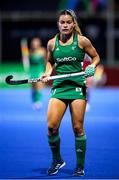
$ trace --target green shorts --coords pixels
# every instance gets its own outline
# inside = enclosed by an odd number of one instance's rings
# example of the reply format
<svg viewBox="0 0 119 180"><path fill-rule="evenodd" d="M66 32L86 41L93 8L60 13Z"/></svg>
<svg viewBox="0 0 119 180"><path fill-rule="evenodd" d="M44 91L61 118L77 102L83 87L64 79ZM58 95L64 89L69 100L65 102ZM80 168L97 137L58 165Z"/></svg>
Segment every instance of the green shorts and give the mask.
<svg viewBox="0 0 119 180"><path fill-rule="evenodd" d="M87 100L87 93L86 89L87 89L85 86L81 87L74 87L76 86L72 87L68 87L69 86L65 87L66 88L62 87L52 88L51 93L51 98L64 99L72 99L70 100L76 99L80 99Z"/></svg>

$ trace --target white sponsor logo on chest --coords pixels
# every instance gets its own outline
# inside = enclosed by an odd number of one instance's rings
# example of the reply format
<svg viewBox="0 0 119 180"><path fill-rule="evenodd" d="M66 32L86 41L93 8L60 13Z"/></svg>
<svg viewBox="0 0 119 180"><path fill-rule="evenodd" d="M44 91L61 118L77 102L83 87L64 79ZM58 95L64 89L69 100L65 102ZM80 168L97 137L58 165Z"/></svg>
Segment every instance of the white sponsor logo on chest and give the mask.
<svg viewBox="0 0 119 180"><path fill-rule="evenodd" d="M72 61L76 61L76 57L66 57L62 58L56 58L56 61L59 62L63 62Z"/></svg>

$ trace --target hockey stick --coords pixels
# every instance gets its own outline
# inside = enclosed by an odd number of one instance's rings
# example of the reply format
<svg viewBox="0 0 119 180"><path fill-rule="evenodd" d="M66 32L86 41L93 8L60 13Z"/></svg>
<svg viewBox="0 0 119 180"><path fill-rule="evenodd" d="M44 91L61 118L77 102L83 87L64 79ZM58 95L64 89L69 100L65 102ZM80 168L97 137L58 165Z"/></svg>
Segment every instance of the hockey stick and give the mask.
<svg viewBox="0 0 119 180"><path fill-rule="evenodd" d="M41 81L41 78L27 79L19 80L15 80L13 79L13 75L10 75L5 78L7 79L5 79L7 84L13 85L17 85L31 83L35 83ZM48 81L58 79L71 77L85 75L85 72L77 72L79 73L75 73L60 75L50 76L48 79Z"/></svg>

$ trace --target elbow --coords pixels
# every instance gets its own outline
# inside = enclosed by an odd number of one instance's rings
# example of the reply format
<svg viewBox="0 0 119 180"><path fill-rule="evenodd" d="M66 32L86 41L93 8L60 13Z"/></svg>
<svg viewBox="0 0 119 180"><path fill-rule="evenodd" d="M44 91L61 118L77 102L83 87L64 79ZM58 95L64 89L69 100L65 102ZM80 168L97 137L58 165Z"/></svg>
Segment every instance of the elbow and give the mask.
<svg viewBox="0 0 119 180"><path fill-rule="evenodd" d="M97 53L96 59L95 57L96 61L96 65L99 65L101 60L100 61L100 57Z"/></svg>

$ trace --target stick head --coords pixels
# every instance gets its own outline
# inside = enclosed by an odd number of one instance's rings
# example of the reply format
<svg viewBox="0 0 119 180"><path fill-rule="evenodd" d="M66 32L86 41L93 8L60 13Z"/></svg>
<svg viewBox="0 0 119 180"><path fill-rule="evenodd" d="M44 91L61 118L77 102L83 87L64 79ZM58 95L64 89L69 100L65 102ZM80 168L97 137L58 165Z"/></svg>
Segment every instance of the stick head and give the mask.
<svg viewBox="0 0 119 180"><path fill-rule="evenodd" d="M5 80L7 84L13 85L17 85L26 84L28 83L28 79L18 80L14 80L14 79L13 75L8 75L10 76L7 76Z"/></svg>
<svg viewBox="0 0 119 180"><path fill-rule="evenodd" d="M11 83L11 79L13 79L13 75L8 75L10 76L7 76L5 80L7 84L11 84L10 81Z"/></svg>

